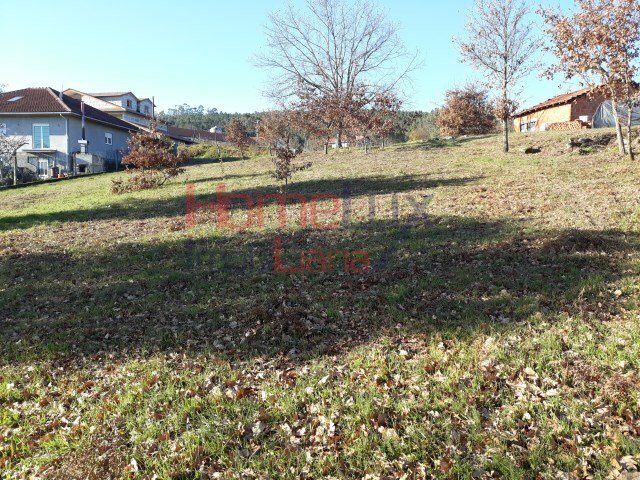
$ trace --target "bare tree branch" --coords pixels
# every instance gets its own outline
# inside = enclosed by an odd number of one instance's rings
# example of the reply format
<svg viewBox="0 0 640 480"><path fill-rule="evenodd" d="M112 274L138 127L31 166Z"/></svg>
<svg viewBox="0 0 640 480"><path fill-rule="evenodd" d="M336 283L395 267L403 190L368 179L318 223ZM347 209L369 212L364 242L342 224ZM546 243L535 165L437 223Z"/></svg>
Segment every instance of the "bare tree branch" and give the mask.
<svg viewBox="0 0 640 480"><path fill-rule="evenodd" d="M397 91L419 65L417 54L410 56L398 36L399 26L388 21L386 13L369 0L307 0L305 12L300 11L290 4L283 10L271 13L266 28L267 50L257 56L256 65L271 70L274 76L267 94L283 109L317 108L314 119L306 115L300 117L314 122L315 126L324 125L324 129L334 128L340 143L340 135L353 111L346 111L347 106L362 109L362 100L371 105L381 94L398 96Z"/></svg>
<svg viewBox="0 0 640 480"><path fill-rule="evenodd" d="M496 111L502 121L503 127L503 151L509 152L509 119L516 105L514 98L514 91L519 81L538 67L537 54L539 50L539 40L535 32L535 25L528 19L531 11L525 0L476 0L474 6L471 10L466 28L467 32L466 40L455 38L454 41L457 45L464 61L484 74L488 88L500 92L496 107Z"/></svg>
<svg viewBox="0 0 640 480"><path fill-rule="evenodd" d="M29 143L25 137L19 136L10 136L0 135L0 162L1 164L3 159L7 160L13 163L13 184L17 186L17 151L23 146ZM0 165L0 170L3 170L3 165Z"/></svg>

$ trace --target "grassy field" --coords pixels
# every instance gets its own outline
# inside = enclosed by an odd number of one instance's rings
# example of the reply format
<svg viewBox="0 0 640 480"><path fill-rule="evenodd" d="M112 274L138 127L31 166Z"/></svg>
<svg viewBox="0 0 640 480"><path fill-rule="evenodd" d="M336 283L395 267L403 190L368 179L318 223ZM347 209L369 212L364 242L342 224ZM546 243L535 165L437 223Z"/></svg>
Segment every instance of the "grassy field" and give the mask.
<svg viewBox="0 0 640 480"><path fill-rule="evenodd" d="M168 479L215 478L261 479L338 478L395 479L434 478L581 479L632 478L640 457L639 366L640 228L640 168L605 148L579 152L567 148L568 133L515 135L513 153L501 155L497 137L406 144L368 154L351 151L307 155L314 167L296 175L288 193L350 195L351 220L332 230L300 226L299 205L289 203L286 228L279 228L277 207L270 201L264 209L265 224L241 231L217 228L215 212L201 208L195 215L196 227L186 228L186 178L157 190L114 196L108 190L113 174L0 192L0 478L155 478ZM187 168L198 202L212 202L222 181L227 192L257 197L278 192L268 157L239 161L198 163ZM340 254L335 254L331 272L274 272L275 242L283 243L282 265L296 266L301 252L309 252L307 270L318 270L320 251L367 252L372 269L354 262L346 273ZM320 204L319 223L341 221L350 202L325 199ZM230 204L231 222L242 223L246 217L240 200ZM543 153L525 156L519 148L539 144Z"/></svg>

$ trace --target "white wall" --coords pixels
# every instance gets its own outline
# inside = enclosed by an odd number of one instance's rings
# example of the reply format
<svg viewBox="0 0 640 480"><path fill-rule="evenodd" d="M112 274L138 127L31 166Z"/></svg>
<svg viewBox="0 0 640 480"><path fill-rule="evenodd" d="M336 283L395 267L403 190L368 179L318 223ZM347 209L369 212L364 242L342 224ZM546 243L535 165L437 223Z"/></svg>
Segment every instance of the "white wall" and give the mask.
<svg viewBox="0 0 640 480"><path fill-rule="evenodd" d="M153 113L153 105L151 101L149 100L143 100L139 105L139 109L140 113L150 115ZM145 112L145 107L147 107L149 112Z"/></svg>
<svg viewBox="0 0 640 480"><path fill-rule="evenodd" d="M148 119L147 118L140 115L129 113L125 113L121 118L126 121L129 122L147 127L150 123Z"/></svg>
<svg viewBox="0 0 640 480"><path fill-rule="evenodd" d="M115 106L109 102L93 97L89 95L82 95L82 101L86 104L103 111L108 110L115 109Z"/></svg>
<svg viewBox="0 0 640 480"><path fill-rule="evenodd" d="M66 117L62 117L58 115L40 115L18 116L0 115L0 123L6 124L6 135L12 137L25 137L28 143L18 151L23 151L33 149L33 124L48 124L50 128L50 149L57 150L61 152L67 153L68 148L66 130L67 126Z"/></svg>
<svg viewBox="0 0 640 480"><path fill-rule="evenodd" d="M129 108L133 110L137 110L137 102L136 98L128 94L121 96L105 97L101 97L102 100L113 103L117 105L125 108ZM131 100L132 107L127 107L127 100Z"/></svg>

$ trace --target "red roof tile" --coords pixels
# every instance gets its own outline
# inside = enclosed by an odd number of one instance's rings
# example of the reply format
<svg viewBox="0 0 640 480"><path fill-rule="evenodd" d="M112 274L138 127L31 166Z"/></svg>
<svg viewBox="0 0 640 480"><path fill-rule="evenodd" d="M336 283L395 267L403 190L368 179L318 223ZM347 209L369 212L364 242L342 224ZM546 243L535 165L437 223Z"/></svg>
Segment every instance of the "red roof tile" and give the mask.
<svg viewBox="0 0 640 480"><path fill-rule="evenodd" d="M53 94L51 89L45 88L28 88L24 89L0 94L0 113L63 113L71 111L57 96Z"/></svg>
<svg viewBox="0 0 640 480"><path fill-rule="evenodd" d="M61 97L59 92L50 88L29 88L0 94L0 114L5 113L21 113L25 114L34 113L66 113L81 116L81 101L64 94ZM118 128L129 130L137 130L137 128L131 124L123 121L105 112L85 104L85 117L88 119L109 124Z"/></svg>
<svg viewBox="0 0 640 480"><path fill-rule="evenodd" d="M574 101L578 98L591 92L601 87L595 87L590 86L577 91L556 96L532 107L526 109L514 114L514 117L520 117L538 111L557 106L567 104Z"/></svg>

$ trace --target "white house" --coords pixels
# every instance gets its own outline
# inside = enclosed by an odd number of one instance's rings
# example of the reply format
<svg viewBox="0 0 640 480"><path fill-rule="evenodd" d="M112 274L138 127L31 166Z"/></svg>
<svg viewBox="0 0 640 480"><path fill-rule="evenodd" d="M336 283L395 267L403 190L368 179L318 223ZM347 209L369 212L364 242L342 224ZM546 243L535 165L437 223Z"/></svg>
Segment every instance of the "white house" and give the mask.
<svg viewBox="0 0 640 480"><path fill-rule="evenodd" d="M73 89L66 89L64 94L84 102L84 103L123 120L145 128L149 126L154 113L154 103L148 98L140 99L131 92L114 92L92 93L86 93Z"/></svg>
<svg viewBox="0 0 640 480"><path fill-rule="evenodd" d="M140 99L131 92L85 93L75 89L66 89L64 94L111 115L119 119L133 124L141 129L148 130L154 117L154 104L151 99L147 98ZM180 129L156 122L155 128L178 143L188 144L193 143L202 137L207 137L209 132Z"/></svg>
<svg viewBox="0 0 640 480"><path fill-rule="evenodd" d="M28 88L0 94L0 134L24 139L25 145L18 150L18 164L21 169L27 170L43 178L51 176L52 172L71 174L101 171L108 164L118 165L123 155L127 152L130 135L139 129L137 127L70 96L61 93L50 88Z"/></svg>

